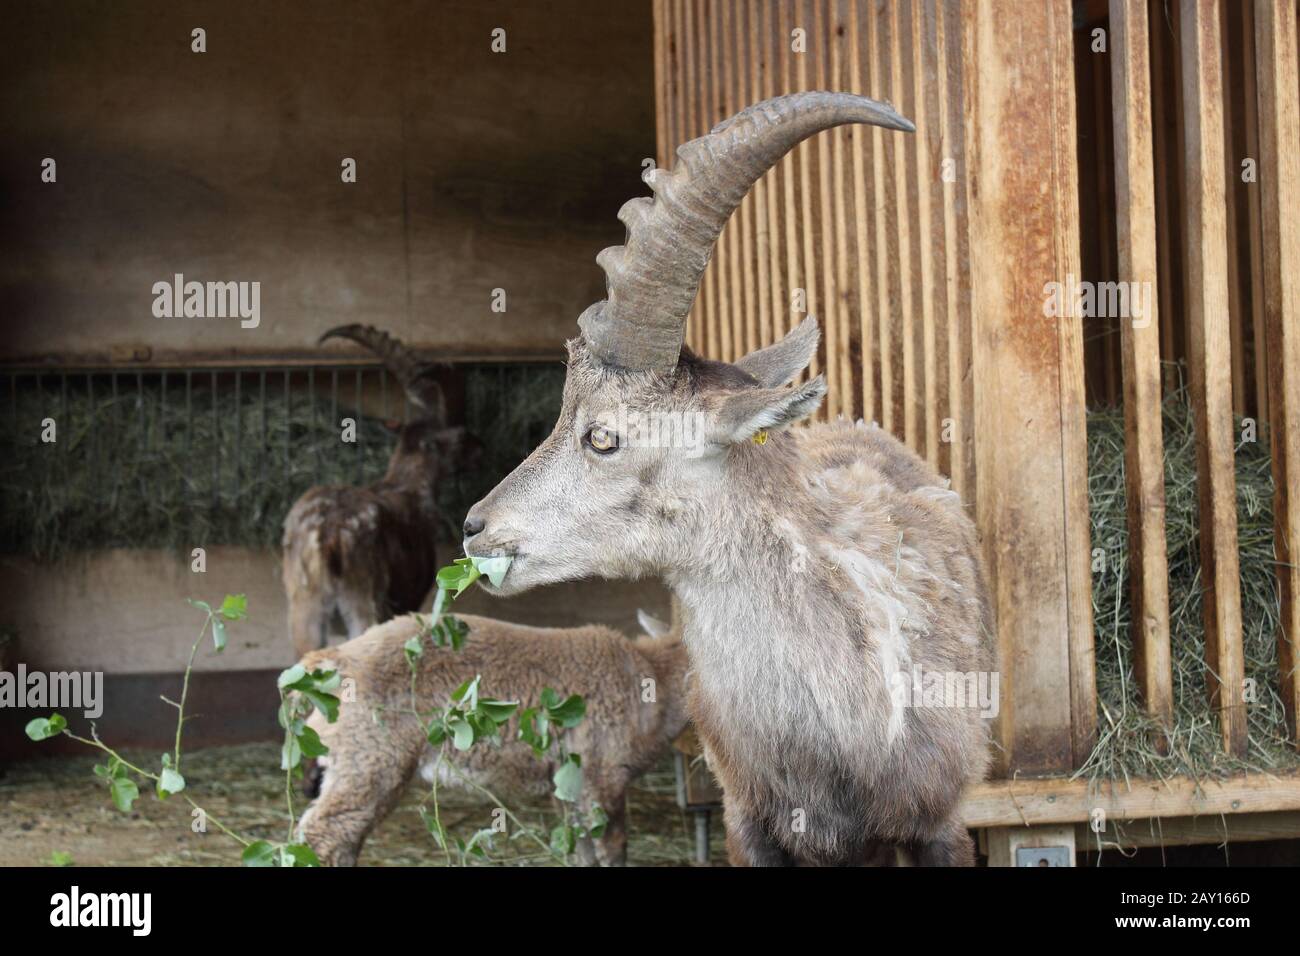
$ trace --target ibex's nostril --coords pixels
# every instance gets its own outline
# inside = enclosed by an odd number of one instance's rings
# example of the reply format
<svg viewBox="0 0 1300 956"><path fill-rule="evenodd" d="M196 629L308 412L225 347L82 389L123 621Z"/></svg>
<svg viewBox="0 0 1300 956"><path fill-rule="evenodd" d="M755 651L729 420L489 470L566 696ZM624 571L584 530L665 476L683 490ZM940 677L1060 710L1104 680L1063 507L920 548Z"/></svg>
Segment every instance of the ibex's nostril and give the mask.
<svg viewBox="0 0 1300 956"><path fill-rule="evenodd" d="M466 537L473 537L482 531L485 526L485 522L482 518L474 517L467 517L463 525L463 530Z"/></svg>

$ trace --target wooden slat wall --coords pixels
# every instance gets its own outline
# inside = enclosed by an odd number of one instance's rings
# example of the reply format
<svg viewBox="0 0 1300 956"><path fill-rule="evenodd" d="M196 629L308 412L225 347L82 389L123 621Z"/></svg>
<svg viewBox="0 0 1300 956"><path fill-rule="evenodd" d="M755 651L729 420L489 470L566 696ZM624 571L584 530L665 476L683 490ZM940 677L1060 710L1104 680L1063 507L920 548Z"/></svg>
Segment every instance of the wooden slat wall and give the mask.
<svg viewBox="0 0 1300 956"><path fill-rule="evenodd" d="M827 132L802 144L757 183L725 228L705 276L687 333L692 349L731 361L784 335L809 313L819 317L824 340L809 374L826 374L830 390L821 416L878 420L951 477L955 489L969 501L974 487L971 354L960 61L956 0L655 0L658 163L668 163L677 147L748 104L782 93L811 88L847 89L893 102L919 123L914 137L856 126Z"/></svg>
<svg viewBox="0 0 1300 956"><path fill-rule="evenodd" d="M1246 741L1233 465L1234 409L1263 415L1274 458L1279 579L1282 594L1281 685L1294 729L1300 705L1295 646L1300 624L1300 411L1300 254L1293 213L1300 205L1296 8L1273 0L1226 6L1212 0L1089 0L1080 7L1058 0L1027 7L997 0L654 0L661 164L677 147L753 101L817 86L846 89L893 102L919 125L914 137L857 127L827 132L798 147L760 181L725 230L705 277L688 336L694 349L730 361L783 335L811 312L821 320L824 340L811 374L826 374L831 390L823 415L875 419L944 471L980 520L994 572L1004 666L1006 767L1059 769L1082 761L1095 737L1084 411L1085 352L1090 396L1124 403L1136 676L1149 712L1166 722L1172 711L1160 395L1176 379L1161 362L1184 357L1190 366L1198 449L1209 688L1221 719L1225 747L1240 754ZM1080 272L1080 250L1091 268L1121 281L1153 282L1157 309L1141 327L1116 319L1084 329L1079 321L1031 322L1025 289ZM1084 244L1079 244L1079 144L1061 139L1076 117L1087 130L1087 162L1105 165L1084 179ZM1111 49L1080 64L1089 44L1075 44L1070 15L1081 9L1086 25L1105 25ZM991 132L1015 94L1017 146ZM1261 159L1257 188L1239 188L1241 149ZM988 272L1012 250L1024 287ZM967 146L987 136L978 176L969 175ZM1036 360L1016 370L1033 338ZM1014 147L1021 178L1003 160ZM1048 182L1046 206L1033 197Z"/></svg>

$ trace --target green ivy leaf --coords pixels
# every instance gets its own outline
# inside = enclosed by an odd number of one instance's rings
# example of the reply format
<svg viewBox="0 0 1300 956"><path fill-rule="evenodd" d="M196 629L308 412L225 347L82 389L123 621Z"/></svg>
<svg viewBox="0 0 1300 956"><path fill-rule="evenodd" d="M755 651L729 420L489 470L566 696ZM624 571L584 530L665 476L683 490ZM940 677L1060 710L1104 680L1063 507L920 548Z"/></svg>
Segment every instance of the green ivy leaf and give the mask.
<svg viewBox="0 0 1300 956"><path fill-rule="evenodd" d="M504 724L518 711L519 701L502 701L490 699L479 700L479 710L496 725Z"/></svg>
<svg viewBox="0 0 1300 956"><path fill-rule="evenodd" d="M471 558L474 568L483 576L487 576L493 586L500 586L514 558L507 555L487 558Z"/></svg>
<svg viewBox="0 0 1300 956"><path fill-rule="evenodd" d="M309 726L304 726L296 733L303 757L315 758L329 754L329 748L324 744L316 731Z"/></svg>
<svg viewBox="0 0 1300 956"><path fill-rule="evenodd" d="M306 669L300 664L296 664L281 673L277 680L277 685L279 689L284 690L300 682L307 674Z"/></svg>
<svg viewBox="0 0 1300 956"><path fill-rule="evenodd" d="M49 864L56 867L68 867L76 865L72 856L69 852L56 850L51 853Z"/></svg>
<svg viewBox="0 0 1300 956"><path fill-rule="evenodd" d="M592 838L598 838L602 836L608 823L608 817L604 810L598 805L593 805L589 816L587 832Z"/></svg>
<svg viewBox="0 0 1300 956"><path fill-rule="evenodd" d="M409 639L403 645L404 651L408 664L413 671L416 667L417 661L423 655L424 651L421 635L416 634Z"/></svg>
<svg viewBox="0 0 1300 956"><path fill-rule="evenodd" d="M555 795L557 799L572 802L576 801L581 794L583 777L579 761L575 759L575 755L570 755L555 773L553 780L555 787Z"/></svg>
<svg viewBox="0 0 1300 956"><path fill-rule="evenodd" d="M272 844L264 840L259 840L246 847L241 854L241 865L251 867L268 867L276 865L277 850Z"/></svg>
<svg viewBox="0 0 1300 956"><path fill-rule="evenodd" d="M314 851L308 846L304 844L288 844L282 848L281 859L281 866L306 867L320 867L321 863Z"/></svg>
<svg viewBox="0 0 1300 956"><path fill-rule="evenodd" d="M247 597L243 594L225 596L219 610L220 615L227 620L234 621L242 619L247 615Z"/></svg>
<svg viewBox="0 0 1300 956"><path fill-rule="evenodd" d="M450 723L450 727L453 737L453 744L458 750L465 751L469 750L473 743L475 735L473 727L465 719L458 719Z"/></svg>
<svg viewBox="0 0 1300 956"><path fill-rule="evenodd" d="M110 782L110 795L115 806L123 813L129 812L139 795L138 787L134 781L125 776L115 776Z"/></svg>
<svg viewBox="0 0 1300 956"><path fill-rule="evenodd" d="M568 729L576 726L584 719L586 711L585 699L578 695L571 695L562 701L547 707L547 712L550 719L564 728Z"/></svg>
<svg viewBox="0 0 1300 956"><path fill-rule="evenodd" d="M161 773L157 785L157 792L160 799L165 799L171 795L183 791L186 785L183 777L177 770L165 766Z"/></svg>
<svg viewBox="0 0 1300 956"><path fill-rule="evenodd" d="M551 832L550 845L553 851L562 856L567 856L572 853L576 847L576 833L573 827L563 825L558 825Z"/></svg>
<svg viewBox="0 0 1300 956"><path fill-rule="evenodd" d="M56 736L64 731L67 726L66 718L56 712L51 714L50 718L35 718L25 726L25 734L32 740L38 742Z"/></svg>

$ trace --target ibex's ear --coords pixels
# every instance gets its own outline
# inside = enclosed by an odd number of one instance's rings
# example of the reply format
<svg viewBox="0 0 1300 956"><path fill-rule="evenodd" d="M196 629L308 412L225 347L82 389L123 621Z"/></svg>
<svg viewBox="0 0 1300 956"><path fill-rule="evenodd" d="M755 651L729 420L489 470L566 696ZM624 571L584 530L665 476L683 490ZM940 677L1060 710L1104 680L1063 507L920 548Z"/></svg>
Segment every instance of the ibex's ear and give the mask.
<svg viewBox="0 0 1300 956"><path fill-rule="evenodd" d="M749 389L728 394L721 402L712 417L710 438L714 444L733 444L751 439L761 431L781 429L800 421L817 410L827 390L826 382L821 375L795 388L767 388Z"/></svg>
<svg viewBox="0 0 1300 956"><path fill-rule="evenodd" d="M811 362L817 348L820 335L817 320L810 315L794 330L772 345L749 354L738 360L735 365L758 380L762 386L775 387L788 383Z"/></svg>

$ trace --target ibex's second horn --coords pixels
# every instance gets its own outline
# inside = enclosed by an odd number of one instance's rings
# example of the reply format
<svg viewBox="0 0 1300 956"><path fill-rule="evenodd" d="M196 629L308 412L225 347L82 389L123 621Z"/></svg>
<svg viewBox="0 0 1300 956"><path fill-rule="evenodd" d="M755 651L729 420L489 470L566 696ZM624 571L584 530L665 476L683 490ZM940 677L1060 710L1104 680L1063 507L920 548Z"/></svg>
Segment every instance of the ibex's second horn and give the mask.
<svg viewBox="0 0 1300 956"><path fill-rule="evenodd" d="M432 366L423 361L398 339L372 326L353 323L336 327L325 332L317 342L322 343L331 338L345 338L364 346L380 358L386 368L394 375L412 403L428 414L440 418L445 415L445 403L440 386L427 374Z"/></svg>
<svg viewBox="0 0 1300 956"><path fill-rule="evenodd" d="M583 337L593 354L606 365L637 369L671 369L678 360L687 317L716 240L728 218L754 183L789 150L811 135L843 124L860 123L909 132L916 128L886 103L847 93L812 91L778 96L750 107L715 127L709 134L679 146L673 171L653 170L645 176L656 196L630 199L618 214L628 231L625 245L605 248L596 259L607 274L607 299L590 306L578 320Z"/></svg>

